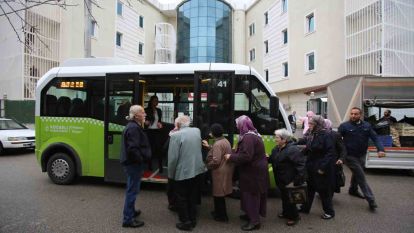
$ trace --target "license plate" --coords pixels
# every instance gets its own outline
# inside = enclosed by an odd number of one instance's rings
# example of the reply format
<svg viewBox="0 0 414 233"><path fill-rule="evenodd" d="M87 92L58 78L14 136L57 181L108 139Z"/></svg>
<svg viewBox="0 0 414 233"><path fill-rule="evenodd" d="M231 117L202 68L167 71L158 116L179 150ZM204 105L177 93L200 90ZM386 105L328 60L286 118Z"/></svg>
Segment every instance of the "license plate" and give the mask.
<svg viewBox="0 0 414 233"><path fill-rule="evenodd" d="M31 142L33 143L26 143L22 145L25 147L34 147L35 143Z"/></svg>

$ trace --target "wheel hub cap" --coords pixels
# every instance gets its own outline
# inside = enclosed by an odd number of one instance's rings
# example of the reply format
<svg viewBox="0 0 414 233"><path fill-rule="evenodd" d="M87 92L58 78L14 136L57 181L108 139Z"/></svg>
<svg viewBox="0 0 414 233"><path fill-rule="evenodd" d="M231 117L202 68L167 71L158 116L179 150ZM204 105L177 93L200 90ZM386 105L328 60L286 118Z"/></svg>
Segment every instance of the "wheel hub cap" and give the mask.
<svg viewBox="0 0 414 233"><path fill-rule="evenodd" d="M60 179L62 179L66 177L69 173L69 165L66 160L60 159L56 159L52 164L52 172L54 176Z"/></svg>

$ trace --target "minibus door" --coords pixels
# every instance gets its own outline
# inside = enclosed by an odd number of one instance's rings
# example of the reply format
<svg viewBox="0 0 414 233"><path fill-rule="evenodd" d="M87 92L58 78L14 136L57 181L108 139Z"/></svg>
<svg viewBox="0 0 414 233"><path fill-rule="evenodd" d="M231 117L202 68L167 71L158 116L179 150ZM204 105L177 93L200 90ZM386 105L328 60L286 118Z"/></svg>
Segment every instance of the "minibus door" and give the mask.
<svg viewBox="0 0 414 233"><path fill-rule="evenodd" d="M105 181L126 183L126 177L120 163L120 156L122 133L127 121L125 118L129 113L130 106L136 104L142 104L142 86L140 80L139 74L134 73L121 74L118 73L114 74L107 74L105 81L105 104L104 127L104 142L105 146L104 177Z"/></svg>
<svg viewBox="0 0 414 233"><path fill-rule="evenodd" d="M209 128L213 123L220 123L224 129L224 134L231 144L233 143L234 125L235 127L234 118L234 80L235 74L231 71L222 72L224 71L216 72L201 71L199 72L195 72L195 80L194 87L195 85L194 102L194 117L193 124L201 130L202 139L208 139L208 135L210 131Z"/></svg>

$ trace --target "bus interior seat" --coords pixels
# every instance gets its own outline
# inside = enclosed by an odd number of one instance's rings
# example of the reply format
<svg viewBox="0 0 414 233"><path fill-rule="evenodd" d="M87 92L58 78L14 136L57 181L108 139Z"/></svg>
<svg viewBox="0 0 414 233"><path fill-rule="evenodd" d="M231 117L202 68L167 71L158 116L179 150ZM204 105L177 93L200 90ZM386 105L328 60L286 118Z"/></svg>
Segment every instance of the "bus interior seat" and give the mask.
<svg viewBox="0 0 414 233"><path fill-rule="evenodd" d="M44 111L45 115L50 116L54 116L56 115L57 103L57 97L53 95L47 94L46 97L44 107Z"/></svg>
<svg viewBox="0 0 414 233"><path fill-rule="evenodd" d="M57 110L56 115L59 116L68 116L71 105L71 100L70 98L65 96L61 96L57 101Z"/></svg>
<svg viewBox="0 0 414 233"><path fill-rule="evenodd" d="M85 106L83 100L79 98L75 98L72 100L72 104L70 110L70 116L84 116L85 114Z"/></svg>

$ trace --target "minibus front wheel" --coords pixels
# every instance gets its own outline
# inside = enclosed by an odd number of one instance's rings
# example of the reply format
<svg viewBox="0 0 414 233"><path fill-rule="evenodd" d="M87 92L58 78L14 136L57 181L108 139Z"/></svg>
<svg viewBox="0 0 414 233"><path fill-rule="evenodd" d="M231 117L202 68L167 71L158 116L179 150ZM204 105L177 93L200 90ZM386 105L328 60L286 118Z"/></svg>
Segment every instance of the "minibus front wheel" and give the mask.
<svg viewBox="0 0 414 233"><path fill-rule="evenodd" d="M75 164L71 157L65 153L59 152L54 154L53 154L47 163L47 172L50 178L53 182L57 184L64 185L72 183L75 177L76 173Z"/></svg>

